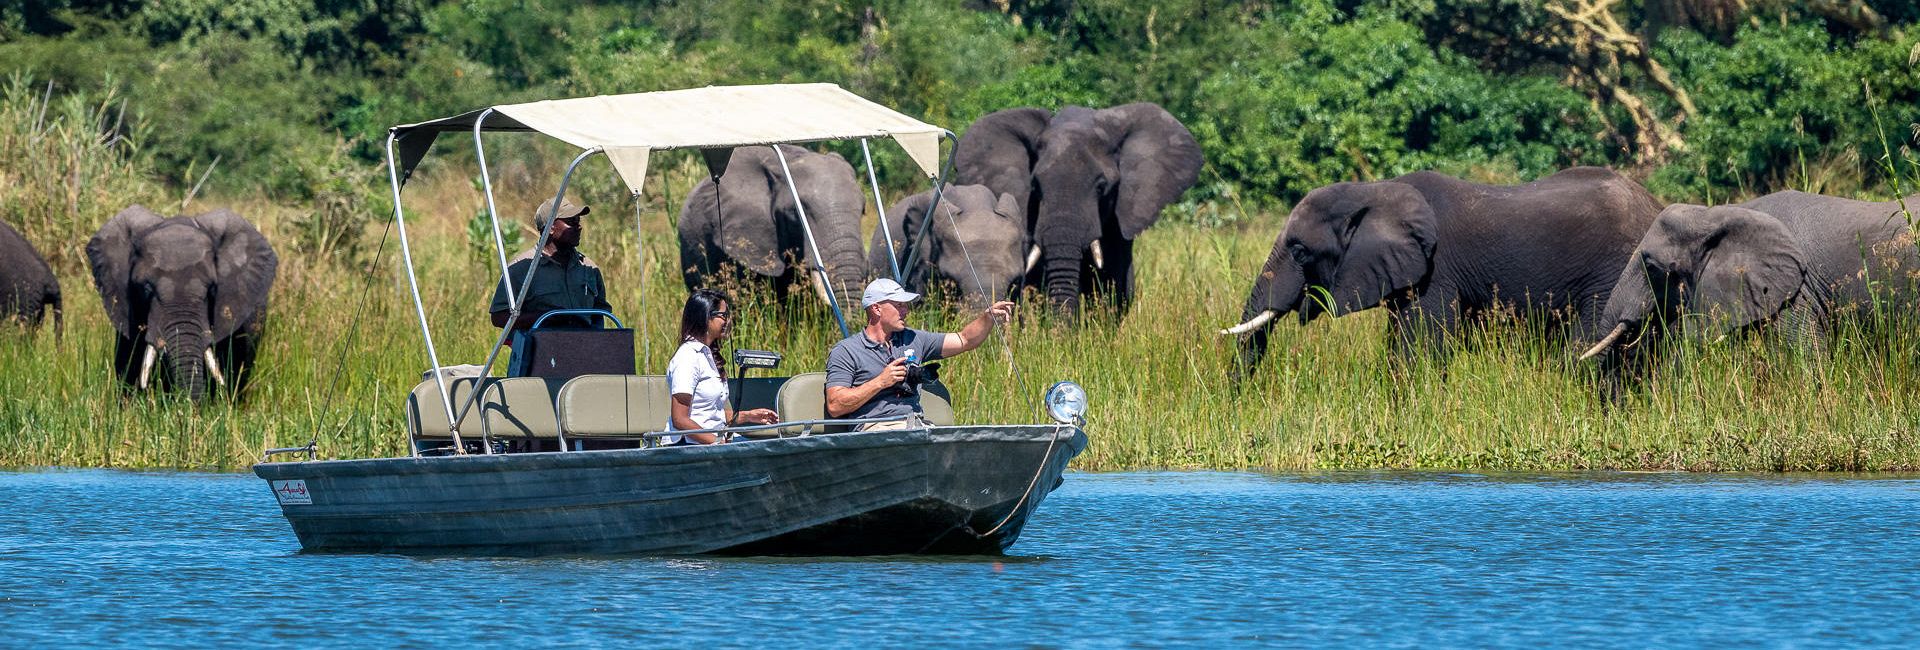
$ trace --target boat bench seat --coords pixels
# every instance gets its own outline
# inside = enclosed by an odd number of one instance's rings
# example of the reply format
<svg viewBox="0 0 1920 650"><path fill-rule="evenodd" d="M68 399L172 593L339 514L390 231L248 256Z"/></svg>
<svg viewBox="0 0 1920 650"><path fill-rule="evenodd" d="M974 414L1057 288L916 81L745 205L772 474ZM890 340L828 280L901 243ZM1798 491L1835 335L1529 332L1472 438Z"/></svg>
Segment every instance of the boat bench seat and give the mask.
<svg viewBox="0 0 1920 650"><path fill-rule="evenodd" d="M409 434L415 439L450 440L450 423L438 381L430 377L416 386L409 394L406 401L405 414ZM473 393L479 378L468 377L446 379L453 396L452 405L457 410ZM459 433L464 438L479 439L484 435L481 418L470 415L462 421Z"/></svg>
<svg viewBox="0 0 1920 650"><path fill-rule="evenodd" d="M555 409L554 393L561 382L540 377L507 377L490 380L483 391L480 407L484 429L491 438L526 439L552 439L560 437L560 430Z"/></svg>
<svg viewBox="0 0 1920 650"><path fill-rule="evenodd" d="M670 399L667 377L658 376L590 374L576 377L568 381L560 388L557 400L559 426L567 438L638 439L647 433L665 430L670 413Z"/></svg>
<svg viewBox="0 0 1920 650"><path fill-rule="evenodd" d="M826 372L810 372L793 376L781 385L776 397L776 409L783 421L819 420L828 418L825 406ZM923 415L930 424L948 426L955 422L954 412L948 400L928 390L922 390L920 396ZM778 430L784 435L794 435L799 433L799 426ZM834 432L842 429L827 428L824 432Z"/></svg>

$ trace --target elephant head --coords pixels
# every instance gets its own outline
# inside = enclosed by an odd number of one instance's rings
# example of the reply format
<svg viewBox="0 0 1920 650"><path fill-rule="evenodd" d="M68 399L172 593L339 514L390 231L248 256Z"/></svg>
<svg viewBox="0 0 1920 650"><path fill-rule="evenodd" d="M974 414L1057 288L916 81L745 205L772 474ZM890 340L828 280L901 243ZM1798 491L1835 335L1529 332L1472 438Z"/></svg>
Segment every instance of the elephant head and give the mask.
<svg viewBox="0 0 1920 650"><path fill-rule="evenodd" d="M1363 183L1340 183L1313 190L1294 207L1245 304L1242 323L1221 333L1244 336L1240 343L1240 369L1250 369L1264 356L1273 318L1296 312L1302 324L1330 310L1339 315L1374 307L1419 286L1428 277L1437 236L1436 213L1423 194L1411 185L1395 181Z"/></svg>
<svg viewBox="0 0 1920 650"><path fill-rule="evenodd" d="M1031 236L1040 253L1036 279L1052 301L1070 313L1078 310L1080 295L1093 289L1082 282L1089 277L1112 286L1117 305L1124 310L1130 298L1132 272L1131 241L1157 221L1161 211L1195 183L1203 160L1197 141L1177 119L1154 103L1138 103L1097 110L1069 106L1052 115L1038 108L1007 109L984 116L973 124L955 146L957 182L985 185L997 194L1009 194L1026 210Z"/></svg>
<svg viewBox="0 0 1920 650"><path fill-rule="evenodd" d="M880 275L889 273L895 261L914 266L901 269L903 284L915 291L937 281L957 286L968 308L982 308L995 301L1007 299L1011 289L1021 282L1029 268L1026 254L1028 250L1024 211L1013 194L997 194L982 185L948 186L943 193L938 209L929 214L932 190L914 195L895 204L887 213L887 230L876 228L869 251L871 265ZM886 234L892 234L891 258ZM924 226L928 236L919 237Z"/></svg>
<svg viewBox="0 0 1920 650"><path fill-rule="evenodd" d="M865 201L851 165L837 154L819 154L793 145L779 145L793 180L791 190L779 159L769 147L737 147L715 187L718 196L710 204L717 213L711 217L714 240L727 257L745 269L767 278L781 278L792 272L805 277L824 302L830 289L843 309L856 304L870 274L859 230ZM800 219L803 208L826 276L819 277L812 271L815 249L809 245ZM697 197L690 196L688 206L694 207Z"/></svg>
<svg viewBox="0 0 1920 650"><path fill-rule="evenodd" d="M1608 299L1602 323L1611 327L1607 335L1581 357L1588 358L1637 339L1642 332L1661 334L1671 331L1684 314L1706 314L1718 328L1733 330L1763 322L1787 310L1815 289L1803 254L1785 225L1772 215L1740 207L1673 204L1663 210L1630 257Z"/></svg>
<svg viewBox="0 0 1920 650"><path fill-rule="evenodd" d="M159 359L172 381L187 388L196 400L205 395L208 380L226 384L215 348L237 336L257 333L277 267L277 257L265 237L240 215L223 209L192 217L165 218L137 204L112 217L88 242L86 249L95 285L118 336L117 371L122 379L144 389ZM248 359L230 360L236 380Z"/></svg>

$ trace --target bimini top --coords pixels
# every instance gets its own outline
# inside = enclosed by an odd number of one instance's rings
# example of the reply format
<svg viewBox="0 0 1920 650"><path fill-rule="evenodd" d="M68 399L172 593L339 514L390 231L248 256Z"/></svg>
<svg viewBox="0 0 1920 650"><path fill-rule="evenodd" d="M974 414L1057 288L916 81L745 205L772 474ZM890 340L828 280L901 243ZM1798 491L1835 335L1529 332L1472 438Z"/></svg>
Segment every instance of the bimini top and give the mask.
<svg viewBox="0 0 1920 650"><path fill-rule="evenodd" d="M893 137L928 178L938 176L939 139L946 131L880 105L830 83L716 87L555 100L496 106L427 122L393 127L389 132L398 148L396 163L402 184L441 132L472 131L480 120L480 131L539 132L584 149L602 148L633 194L640 194L651 151L687 148L724 149L741 146L877 137Z"/></svg>

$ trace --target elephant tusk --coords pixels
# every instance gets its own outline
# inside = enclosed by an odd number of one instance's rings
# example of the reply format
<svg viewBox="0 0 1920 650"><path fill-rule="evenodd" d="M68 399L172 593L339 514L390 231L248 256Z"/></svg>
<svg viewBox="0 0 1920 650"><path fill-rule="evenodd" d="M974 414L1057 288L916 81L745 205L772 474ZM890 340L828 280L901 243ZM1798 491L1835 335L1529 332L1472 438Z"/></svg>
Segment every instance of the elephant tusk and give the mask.
<svg viewBox="0 0 1920 650"><path fill-rule="evenodd" d="M1099 241L1095 240L1089 246L1092 262L1097 269L1104 270L1104 258L1101 246Z"/></svg>
<svg viewBox="0 0 1920 650"><path fill-rule="evenodd" d="M151 370L156 358L156 351L153 345L149 344L145 348L143 359L138 375L136 384L138 388L143 390L147 388Z"/></svg>
<svg viewBox="0 0 1920 650"><path fill-rule="evenodd" d="M809 271L813 286L818 298L822 304L832 304L832 300L829 297L829 290L825 278L819 273L815 271Z"/></svg>
<svg viewBox="0 0 1920 650"><path fill-rule="evenodd" d="M1041 249L1038 245L1034 245L1031 249L1026 259L1025 272L1030 273L1037 265L1041 258Z"/></svg>
<svg viewBox="0 0 1920 650"><path fill-rule="evenodd" d="M211 377L213 378L217 385L223 388L227 385L212 349L210 347L205 350L205 357Z"/></svg>
<svg viewBox="0 0 1920 650"><path fill-rule="evenodd" d="M1265 325L1276 315L1277 311L1269 309L1264 311L1243 323L1227 329L1220 330L1221 335L1239 335L1259 328Z"/></svg>
<svg viewBox="0 0 1920 650"><path fill-rule="evenodd" d="M1628 327L1626 323L1621 323L1614 328L1608 335L1579 357L1579 360L1584 361L1599 354L1604 351L1616 342L1627 331Z"/></svg>

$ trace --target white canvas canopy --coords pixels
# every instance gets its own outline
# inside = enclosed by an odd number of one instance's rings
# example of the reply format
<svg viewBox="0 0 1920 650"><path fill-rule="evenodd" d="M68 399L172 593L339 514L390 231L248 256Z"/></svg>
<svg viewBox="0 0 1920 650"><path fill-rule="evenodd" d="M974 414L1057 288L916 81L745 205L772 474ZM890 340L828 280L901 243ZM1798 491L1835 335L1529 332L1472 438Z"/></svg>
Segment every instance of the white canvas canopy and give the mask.
<svg viewBox="0 0 1920 650"><path fill-rule="evenodd" d="M602 149L633 194L639 195L652 151L688 148L725 149L739 146L882 137L894 138L929 179L939 176L939 139L947 131L890 109L829 83L812 83L704 88L555 100L496 106L436 120L395 127L390 131L398 150L397 171L403 184L440 132L472 132L477 122L481 131L542 133L584 149Z"/></svg>

